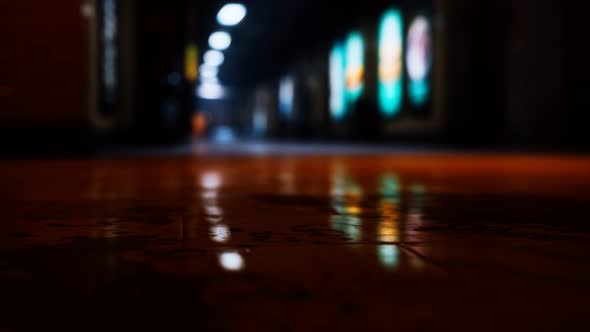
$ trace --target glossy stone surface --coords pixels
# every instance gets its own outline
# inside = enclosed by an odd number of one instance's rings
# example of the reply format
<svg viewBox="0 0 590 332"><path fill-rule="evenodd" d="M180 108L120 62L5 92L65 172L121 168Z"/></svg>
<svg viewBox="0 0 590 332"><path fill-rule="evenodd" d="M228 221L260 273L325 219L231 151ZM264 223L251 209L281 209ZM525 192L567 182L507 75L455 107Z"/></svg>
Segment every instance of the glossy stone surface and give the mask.
<svg viewBox="0 0 590 332"><path fill-rule="evenodd" d="M0 288L4 305L0 315L0 330L109 330L136 329L219 331L524 331L586 331L590 329L590 218L590 158L559 156L466 155L441 153L416 155L226 156L104 158L95 160L3 161L0 165Z"/></svg>

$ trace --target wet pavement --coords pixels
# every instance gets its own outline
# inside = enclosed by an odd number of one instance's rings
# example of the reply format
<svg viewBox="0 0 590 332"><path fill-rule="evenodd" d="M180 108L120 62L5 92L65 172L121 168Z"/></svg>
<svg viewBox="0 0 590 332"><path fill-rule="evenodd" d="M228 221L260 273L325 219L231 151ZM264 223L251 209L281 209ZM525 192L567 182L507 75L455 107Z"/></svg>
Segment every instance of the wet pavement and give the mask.
<svg viewBox="0 0 590 332"><path fill-rule="evenodd" d="M376 154L368 155L241 155L142 157L106 157L94 160L3 161L0 167L0 289L4 306L0 312L0 330L100 330L301 331L590 331L590 157L444 154Z"/></svg>

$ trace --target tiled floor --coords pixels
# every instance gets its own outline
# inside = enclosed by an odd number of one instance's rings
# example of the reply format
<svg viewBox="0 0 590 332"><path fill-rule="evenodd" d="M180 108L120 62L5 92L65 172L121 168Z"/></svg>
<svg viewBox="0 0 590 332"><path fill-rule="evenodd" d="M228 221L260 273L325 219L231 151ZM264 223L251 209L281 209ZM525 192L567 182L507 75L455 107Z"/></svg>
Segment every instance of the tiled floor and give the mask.
<svg viewBox="0 0 590 332"><path fill-rule="evenodd" d="M3 161L0 165L0 292L3 305L0 314L0 330L89 330L302 331L590 331L590 158L446 154L396 155L375 154L369 155L195 156L104 158L95 160Z"/></svg>

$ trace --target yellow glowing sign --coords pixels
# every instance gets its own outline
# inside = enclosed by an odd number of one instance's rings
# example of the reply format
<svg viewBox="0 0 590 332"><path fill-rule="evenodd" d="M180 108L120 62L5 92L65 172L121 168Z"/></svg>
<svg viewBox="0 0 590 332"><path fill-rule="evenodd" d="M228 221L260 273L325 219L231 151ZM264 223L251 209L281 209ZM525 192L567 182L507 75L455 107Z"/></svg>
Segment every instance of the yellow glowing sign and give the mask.
<svg viewBox="0 0 590 332"><path fill-rule="evenodd" d="M190 82L194 82L197 80L199 72L198 69L198 47L194 44L189 44L185 51L185 79Z"/></svg>

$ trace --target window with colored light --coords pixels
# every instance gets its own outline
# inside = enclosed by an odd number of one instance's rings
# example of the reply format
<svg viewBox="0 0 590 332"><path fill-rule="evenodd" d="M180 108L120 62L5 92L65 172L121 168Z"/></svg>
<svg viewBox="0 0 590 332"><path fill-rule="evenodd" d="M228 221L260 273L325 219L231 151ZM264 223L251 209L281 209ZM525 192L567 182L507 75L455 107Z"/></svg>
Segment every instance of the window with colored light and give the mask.
<svg viewBox="0 0 590 332"><path fill-rule="evenodd" d="M330 55L329 66L330 92L330 109L331 115L334 120L340 120L345 117L346 109L346 101L345 94L346 90L345 75L345 54L342 45L336 44L332 50Z"/></svg>
<svg viewBox="0 0 590 332"><path fill-rule="evenodd" d="M403 99L403 23L401 11L394 9L389 9L383 16L379 25L378 40L378 96L381 113L387 117L393 117L401 111Z"/></svg>
<svg viewBox="0 0 590 332"><path fill-rule="evenodd" d="M291 119L293 113L294 105L295 83L294 78L290 76L287 76L280 80L279 87L279 111L282 117L286 119Z"/></svg>
<svg viewBox="0 0 590 332"><path fill-rule="evenodd" d="M364 90L365 58L365 46L363 37L361 33L357 31L355 31L348 36L346 43L346 66L345 77L347 98L350 103L353 103L359 99Z"/></svg>
<svg viewBox="0 0 590 332"><path fill-rule="evenodd" d="M410 23L407 35L407 47L405 57L408 75L408 97L410 102L415 106L422 106L428 101L430 94L431 87L430 76L432 65L432 38L430 22L425 16L417 16Z"/></svg>

